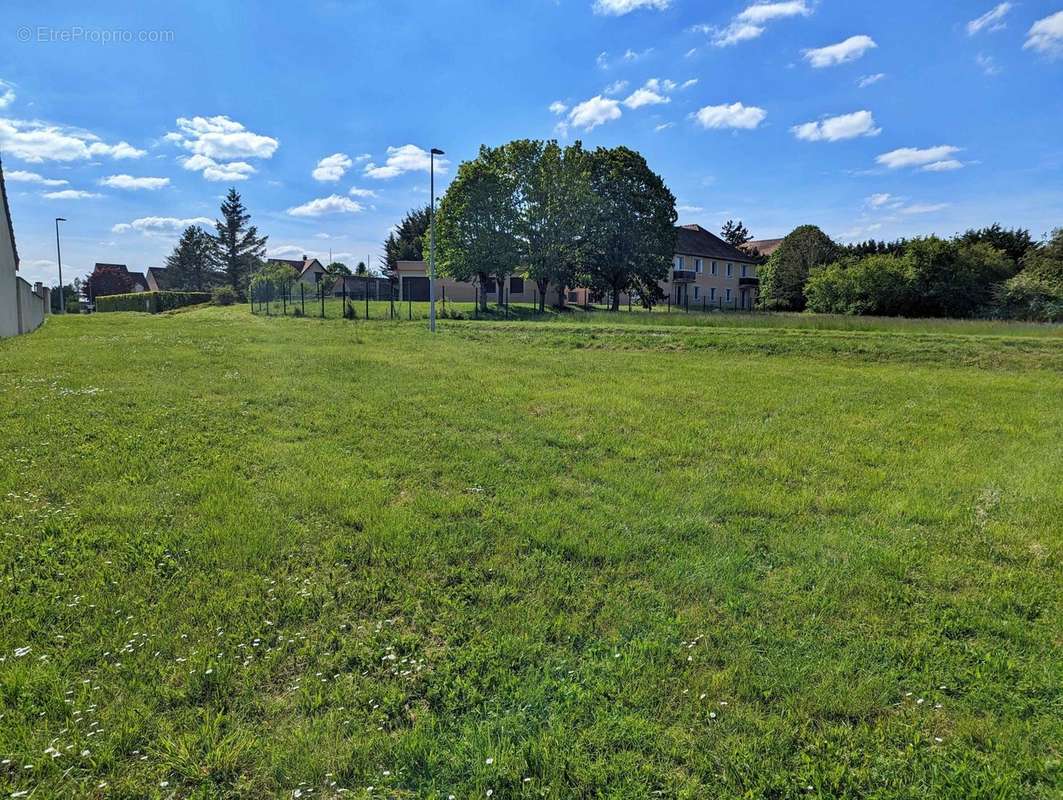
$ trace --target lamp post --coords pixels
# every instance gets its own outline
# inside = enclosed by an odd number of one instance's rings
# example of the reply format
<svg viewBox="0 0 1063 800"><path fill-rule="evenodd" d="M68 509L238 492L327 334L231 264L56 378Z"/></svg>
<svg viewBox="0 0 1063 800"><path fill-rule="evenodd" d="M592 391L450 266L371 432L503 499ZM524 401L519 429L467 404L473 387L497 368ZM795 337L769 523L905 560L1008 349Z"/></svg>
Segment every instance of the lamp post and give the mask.
<svg viewBox="0 0 1063 800"><path fill-rule="evenodd" d="M444 151L437 148L431 148L430 155L430 259L429 267L430 293L430 331L434 333L436 329L435 290L434 245L434 207L435 203L434 186L434 156L439 155L444 155Z"/></svg>
<svg viewBox="0 0 1063 800"><path fill-rule="evenodd" d="M57 258L59 279L59 307L60 313L65 313L65 295L62 275L60 239L59 232L59 223L67 220L64 218L55 218L57 254Z"/></svg>

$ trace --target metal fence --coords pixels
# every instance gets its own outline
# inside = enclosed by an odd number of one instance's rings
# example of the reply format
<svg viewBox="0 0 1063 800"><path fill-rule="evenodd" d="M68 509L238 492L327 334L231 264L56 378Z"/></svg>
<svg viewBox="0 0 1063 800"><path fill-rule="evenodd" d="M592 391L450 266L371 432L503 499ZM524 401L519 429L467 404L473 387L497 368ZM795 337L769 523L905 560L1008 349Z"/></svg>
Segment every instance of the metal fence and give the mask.
<svg viewBox="0 0 1063 800"><path fill-rule="evenodd" d="M343 281L327 292L324 283L310 284L295 281L282 284L260 282L252 286L249 292L249 303L253 313L266 316L285 316L345 319L405 320L409 321L427 319L429 315L429 302L408 296L401 299L397 285L380 279L370 279L359 292L357 282ZM442 286L436 305L438 318L532 319L543 314L552 314L557 310L549 306L540 312L537 294L530 302L512 302L504 289L500 299L494 292L488 294L490 301L485 307L478 287L472 301L453 301ZM667 297L651 309L657 312L678 313L754 312L752 301L701 298L695 301L688 300L681 305L673 304L671 297ZM608 311L613 307L608 298L598 298L603 301L568 305L584 311ZM625 295L618 309L623 312L642 313L646 311L637 301Z"/></svg>

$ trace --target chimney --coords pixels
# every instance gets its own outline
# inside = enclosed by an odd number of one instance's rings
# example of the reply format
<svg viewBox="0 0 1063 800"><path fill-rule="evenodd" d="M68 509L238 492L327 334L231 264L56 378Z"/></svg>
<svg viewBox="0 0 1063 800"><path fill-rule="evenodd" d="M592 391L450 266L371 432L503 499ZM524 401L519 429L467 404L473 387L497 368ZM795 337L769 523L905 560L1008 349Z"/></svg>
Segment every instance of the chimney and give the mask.
<svg viewBox="0 0 1063 800"><path fill-rule="evenodd" d="M307 257L306 254L303 254L302 257L302 261L305 263L307 261Z"/></svg>

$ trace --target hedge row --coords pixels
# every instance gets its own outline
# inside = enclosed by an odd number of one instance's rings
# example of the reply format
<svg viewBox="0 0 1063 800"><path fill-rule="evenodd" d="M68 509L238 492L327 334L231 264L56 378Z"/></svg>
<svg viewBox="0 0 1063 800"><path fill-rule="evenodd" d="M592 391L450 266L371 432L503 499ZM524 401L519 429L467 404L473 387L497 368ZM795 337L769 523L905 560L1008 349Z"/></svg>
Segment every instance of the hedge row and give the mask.
<svg viewBox="0 0 1063 800"><path fill-rule="evenodd" d="M135 311L156 313L190 305L211 302L211 294L206 292L158 291L103 296L96 299L96 309L101 312L124 311Z"/></svg>

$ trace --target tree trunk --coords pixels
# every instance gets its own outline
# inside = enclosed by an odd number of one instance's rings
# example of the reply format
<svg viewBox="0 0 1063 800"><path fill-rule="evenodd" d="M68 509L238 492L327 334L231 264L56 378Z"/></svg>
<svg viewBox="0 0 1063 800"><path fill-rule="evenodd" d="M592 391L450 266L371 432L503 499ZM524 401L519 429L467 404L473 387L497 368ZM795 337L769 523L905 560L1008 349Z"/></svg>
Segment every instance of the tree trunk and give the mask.
<svg viewBox="0 0 1063 800"><path fill-rule="evenodd" d="M538 311L543 314L545 310L546 294L549 288L549 281L541 280L536 282L539 293Z"/></svg>
<svg viewBox="0 0 1063 800"><path fill-rule="evenodd" d="M612 293L611 306L611 312L619 312L620 304L620 291L614 286Z"/></svg>
<svg viewBox="0 0 1063 800"><path fill-rule="evenodd" d="M558 308L563 311L566 307L566 294L567 286L561 285L558 289Z"/></svg>

